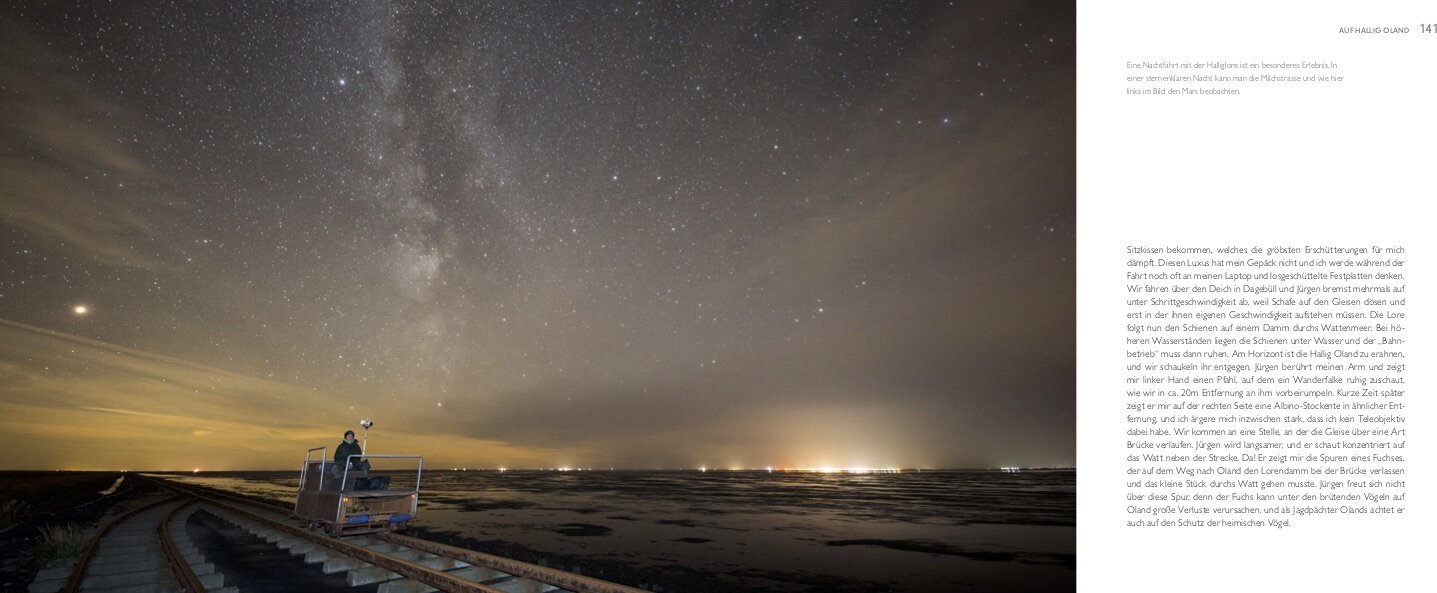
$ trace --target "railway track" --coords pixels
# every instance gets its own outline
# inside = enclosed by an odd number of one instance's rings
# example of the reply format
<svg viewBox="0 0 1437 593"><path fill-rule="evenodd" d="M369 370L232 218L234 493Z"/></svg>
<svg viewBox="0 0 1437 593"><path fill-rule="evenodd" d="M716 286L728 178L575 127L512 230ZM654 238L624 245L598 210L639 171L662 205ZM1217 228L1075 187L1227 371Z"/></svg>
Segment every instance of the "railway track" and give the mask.
<svg viewBox="0 0 1437 593"><path fill-rule="evenodd" d="M195 509L192 498L170 491L162 491L141 498L94 534L82 555L73 565L41 570L29 588L30 593L74 592L155 593L179 591L237 593L239 589L224 586L224 576L193 547L183 527Z"/></svg>
<svg viewBox="0 0 1437 593"><path fill-rule="evenodd" d="M308 569L328 575L342 574L350 587L377 585L378 593L421 593L431 591L475 593L648 593L639 589L567 572L395 533L384 533L335 538L297 526L290 514L290 509L156 478L146 478L172 494L154 496L113 521L92 540L91 550L71 567L42 571L30 588L31 593L52 593L56 591L104 591L115 593L223 592L238 593L245 591L244 582L224 586L225 576L188 541L184 527L191 513L203 511L240 528L297 557L302 557Z"/></svg>

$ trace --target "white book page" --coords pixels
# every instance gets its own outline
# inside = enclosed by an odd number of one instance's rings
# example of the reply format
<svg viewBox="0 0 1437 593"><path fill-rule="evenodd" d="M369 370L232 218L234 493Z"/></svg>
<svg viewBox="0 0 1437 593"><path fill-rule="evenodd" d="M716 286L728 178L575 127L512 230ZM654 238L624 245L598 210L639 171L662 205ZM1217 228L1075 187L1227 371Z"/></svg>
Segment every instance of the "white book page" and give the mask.
<svg viewBox="0 0 1437 593"><path fill-rule="evenodd" d="M1078 516L1079 588L1085 591L1281 591L1411 590L1431 586L1418 576L1431 555L1432 479L1433 242L1431 207L1437 163L1437 5L1427 3L1081 2L1078 9Z"/></svg>

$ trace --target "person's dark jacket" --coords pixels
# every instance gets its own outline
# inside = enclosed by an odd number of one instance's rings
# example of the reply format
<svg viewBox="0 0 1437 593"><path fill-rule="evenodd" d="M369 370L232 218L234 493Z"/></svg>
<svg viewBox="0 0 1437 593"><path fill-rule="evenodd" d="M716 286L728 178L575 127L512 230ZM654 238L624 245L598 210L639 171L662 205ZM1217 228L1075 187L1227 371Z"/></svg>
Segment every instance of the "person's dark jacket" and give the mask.
<svg viewBox="0 0 1437 593"><path fill-rule="evenodd" d="M342 468L346 462L350 461L349 456L354 455L358 455L362 453L361 448L358 442L350 443L342 441L336 448L334 462L336 466ZM356 458L352 460L357 463L360 458Z"/></svg>

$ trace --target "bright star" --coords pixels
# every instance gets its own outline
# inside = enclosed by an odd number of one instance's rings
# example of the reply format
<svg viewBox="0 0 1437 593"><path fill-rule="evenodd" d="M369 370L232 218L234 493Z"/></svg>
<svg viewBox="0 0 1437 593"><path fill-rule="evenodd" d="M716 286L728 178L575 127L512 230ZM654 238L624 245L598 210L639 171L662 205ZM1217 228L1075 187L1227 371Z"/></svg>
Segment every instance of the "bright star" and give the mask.
<svg viewBox="0 0 1437 593"><path fill-rule="evenodd" d="M75 305L73 308L73 313L78 316L83 316L89 313L90 309L85 305Z"/></svg>

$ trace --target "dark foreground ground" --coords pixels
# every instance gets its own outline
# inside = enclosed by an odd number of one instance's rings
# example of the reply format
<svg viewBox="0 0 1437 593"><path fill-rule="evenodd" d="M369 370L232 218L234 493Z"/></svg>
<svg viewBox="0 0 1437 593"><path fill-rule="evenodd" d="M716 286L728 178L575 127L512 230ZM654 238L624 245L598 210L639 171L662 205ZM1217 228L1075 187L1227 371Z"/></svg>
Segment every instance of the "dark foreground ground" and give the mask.
<svg viewBox="0 0 1437 593"><path fill-rule="evenodd" d="M41 539L42 528L71 525L81 527L94 524L116 503L132 494L128 480L110 496L100 494L112 487L121 474L117 472L0 472L0 560L0 591L23 591L39 568L35 554Z"/></svg>

